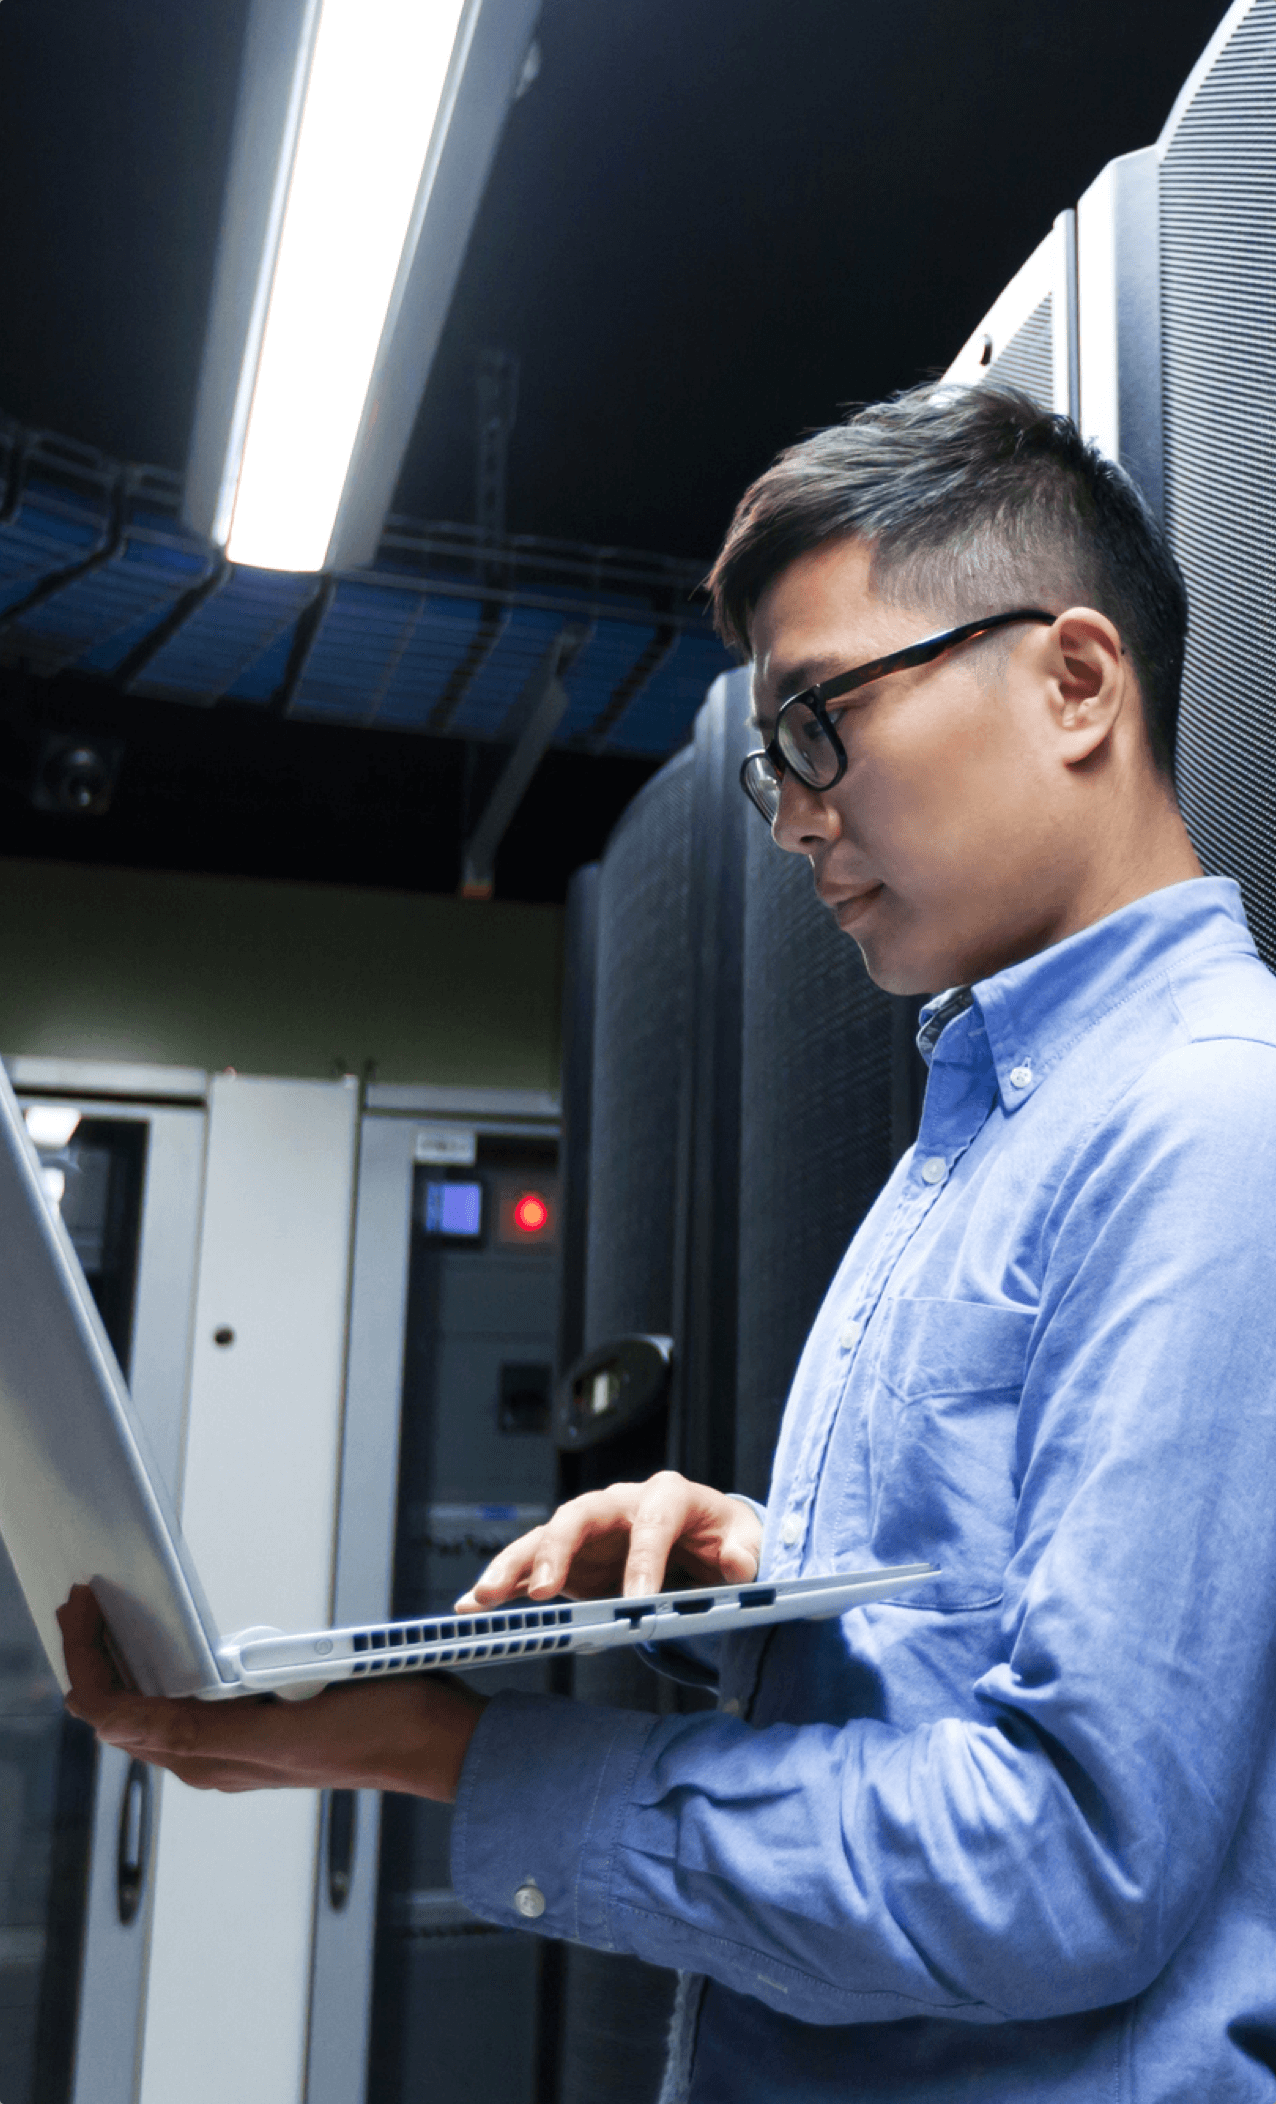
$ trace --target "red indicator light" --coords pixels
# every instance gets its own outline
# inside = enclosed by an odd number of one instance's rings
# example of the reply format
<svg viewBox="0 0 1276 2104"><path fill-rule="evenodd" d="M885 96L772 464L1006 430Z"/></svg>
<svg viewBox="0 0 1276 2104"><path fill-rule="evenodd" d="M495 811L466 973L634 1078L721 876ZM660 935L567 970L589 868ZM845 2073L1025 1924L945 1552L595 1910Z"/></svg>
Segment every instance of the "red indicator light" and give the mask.
<svg viewBox="0 0 1276 2104"><path fill-rule="evenodd" d="M513 1209L513 1218L516 1226L522 1233L533 1234L541 1232L547 1225L549 1218L549 1209L544 1199L536 1192L528 1192L519 1198Z"/></svg>

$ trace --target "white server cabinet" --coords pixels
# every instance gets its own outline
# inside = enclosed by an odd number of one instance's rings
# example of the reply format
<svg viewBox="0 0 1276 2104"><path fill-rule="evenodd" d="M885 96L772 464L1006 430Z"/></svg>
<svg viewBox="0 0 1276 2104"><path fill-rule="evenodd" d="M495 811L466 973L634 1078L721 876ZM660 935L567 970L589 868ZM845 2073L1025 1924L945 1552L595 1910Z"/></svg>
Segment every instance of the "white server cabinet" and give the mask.
<svg viewBox="0 0 1276 2104"><path fill-rule="evenodd" d="M1255 938L1268 962L1276 965L1276 883L1271 848L1276 821L1276 725L1271 670L1276 651L1276 175L1276 0L1235 0L1194 68L1155 146L1110 164L1077 208L1081 406L1084 429L1126 467L1162 518L1188 584L1190 614L1176 775L1184 814L1205 867L1238 878Z"/></svg>
<svg viewBox="0 0 1276 2104"><path fill-rule="evenodd" d="M58 1696L5 1565L3 1658L19 1669L11 1700L6 1686L6 1755L0 1766L0 1793L26 1830L19 1836L7 1821L0 1878L0 1994L6 2104L23 2104L24 2095L64 2095L75 2104L135 2104L140 2066L154 1890L153 1865L159 1810L156 1778L115 1749L100 1748L94 1760L81 1727L69 1746L85 1803L68 1805L56 1771L67 1767L68 1736ZM41 1157L97 1291L155 1455L174 1493L180 1483L206 1145L205 1076L183 1070L120 1069L19 1059L6 1062L25 1108L46 1118ZM44 1976L24 1994L22 1976L35 1970ZM30 1875L42 1857L43 1879Z"/></svg>
<svg viewBox="0 0 1276 2104"><path fill-rule="evenodd" d="M18 1059L9 1068L23 1102L82 1120L75 1140L41 1148L51 1192L62 1204L221 1623L326 1624L332 1610L357 1143L358 1084L317 1083ZM43 1922L32 1913L38 1880L0 1855L0 1937L0 2057L6 2057L5 2104L54 2098L76 2104L187 2104L301 2104L305 2094L319 1844L319 1802L312 1792L228 1798L191 1791L104 1748L93 1754L76 1726L73 1803L59 1774L60 1706L51 1675L35 1681L18 1605L0 1583L0 1601L18 1641L0 1648L0 1796L45 1817L40 1873L57 1904ZM95 1235L127 1242L119 1261L95 1274ZM132 1215L120 1212L130 1174Z"/></svg>
<svg viewBox="0 0 1276 2104"><path fill-rule="evenodd" d="M222 1075L213 1081L181 1506L182 1526L214 1612L224 1628L263 1624L292 1629L326 1625L332 1605L358 1109L357 1083L292 1082ZM226 2104L301 2104L304 2091L319 1828L318 1796L300 1790L229 1796L194 1791L166 1777L158 1827L139 2104Z"/></svg>
<svg viewBox="0 0 1276 2104"><path fill-rule="evenodd" d="M1070 209L1059 214L1050 230L983 317L943 376L944 382L970 384L992 379L1021 388L1047 411L1076 416L1078 401L1075 214Z"/></svg>
<svg viewBox="0 0 1276 2104"><path fill-rule="evenodd" d="M556 1214L557 1099L517 1090L376 1090L363 1117L356 1082L312 1083L21 1060L9 1065L23 1098L84 1116L93 1163L46 1145L43 1157L54 1181L91 1168L112 1134L139 1171L127 1336L116 1340L211 1601L224 1626L261 1622L296 1627L389 1613L406 1540L418 1585L455 1591L496 1546L547 1513L554 1489L547 1401L556 1288L551 1247L510 1247L512 1208L529 1174ZM75 2104L363 2104L368 2095L379 1922L399 1961L374 2093L390 2097L434 2051L433 2027L479 2002L492 2007L483 2032L497 2090L512 2103L531 2092L538 2041L539 1945L477 1925L447 1890L445 1819L416 1818L415 1863L382 1871L378 1797L285 1792L232 1797L192 1791L105 1748L94 1755L79 1736L80 1858L68 1863L78 1911L56 1954L47 1923L3 1913L8 1863L0 1846L0 2059L15 2036L4 2104L55 2096ZM20 1807L22 1732L45 1767L36 1792L52 1819L60 1705L51 1675L19 1714L33 1653L15 1646L11 1703L0 1626L0 1809ZM423 1178L448 1177L469 1148L488 1197L481 1254L446 1241L423 1261ZM405 1394L418 1448L423 1353L440 1388L426 1474L442 1492L403 1507L399 1452ZM468 2080L465 2019L439 2096ZM35 2060L61 2014L75 2035L54 2039L57 2074ZM64 1958L60 2009L36 1989ZM417 1351L416 1389L404 1369L408 1350ZM0 1614L13 1608L0 1572ZM453 1407L482 1390L481 1409Z"/></svg>

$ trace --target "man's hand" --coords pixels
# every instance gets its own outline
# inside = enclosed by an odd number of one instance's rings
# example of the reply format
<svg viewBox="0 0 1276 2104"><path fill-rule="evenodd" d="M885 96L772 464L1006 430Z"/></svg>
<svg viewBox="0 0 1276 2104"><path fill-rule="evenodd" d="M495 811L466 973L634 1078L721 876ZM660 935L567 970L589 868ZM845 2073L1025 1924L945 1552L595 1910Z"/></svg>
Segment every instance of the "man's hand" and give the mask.
<svg viewBox="0 0 1276 2104"><path fill-rule="evenodd" d="M548 1523L529 1532L500 1552L473 1587L455 1603L458 1612L477 1612L518 1596L541 1601L565 1594L572 1598L638 1597L683 1582L695 1585L747 1582L758 1573L762 1529L754 1511L743 1502L665 1470L641 1484L620 1484L578 1497L559 1508Z"/></svg>
<svg viewBox="0 0 1276 2104"><path fill-rule="evenodd" d="M191 1787L232 1793L264 1788L376 1788L451 1802L471 1736L486 1703L458 1681L406 1676L376 1682L332 1686L309 1702L295 1703L254 1696L220 1702L143 1697L124 1688L104 1646L102 1617L90 1589L76 1586L58 1615L71 1690L66 1706L107 1741L143 1761L169 1770Z"/></svg>

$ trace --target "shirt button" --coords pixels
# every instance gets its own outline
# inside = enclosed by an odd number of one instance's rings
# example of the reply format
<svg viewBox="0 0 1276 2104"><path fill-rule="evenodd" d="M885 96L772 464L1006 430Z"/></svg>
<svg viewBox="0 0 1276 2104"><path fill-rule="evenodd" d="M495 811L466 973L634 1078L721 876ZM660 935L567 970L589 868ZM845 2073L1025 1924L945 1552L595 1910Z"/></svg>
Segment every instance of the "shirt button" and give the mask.
<svg viewBox="0 0 1276 2104"><path fill-rule="evenodd" d="M741 1703L739 1698L732 1697L722 1701L720 1707L721 1713L732 1716L738 1716L741 1711Z"/></svg>
<svg viewBox="0 0 1276 2104"><path fill-rule="evenodd" d="M942 1156L931 1156L923 1163L921 1173L923 1181L928 1185L934 1186L942 1182L946 1174L947 1164Z"/></svg>
<svg viewBox="0 0 1276 2104"><path fill-rule="evenodd" d="M1009 1078L1013 1086L1018 1089L1024 1089L1031 1085L1033 1077L1031 1065L1027 1063L1023 1063L1012 1069Z"/></svg>
<svg viewBox="0 0 1276 2104"><path fill-rule="evenodd" d="M841 1328L839 1341L843 1349L850 1349L858 1342L863 1325L857 1320L852 1319L847 1321Z"/></svg>
<svg viewBox="0 0 1276 2104"><path fill-rule="evenodd" d="M797 1544L803 1534L803 1524L801 1516L795 1512L790 1512L783 1520L780 1531L781 1540L784 1545L791 1547Z"/></svg>
<svg viewBox="0 0 1276 2104"><path fill-rule="evenodd" d="M544 1913L546 1904L544 1894L533 1880L529 1878L514 1893L514 1906L521 1916L528 1919L536 1919Z"/></svg>

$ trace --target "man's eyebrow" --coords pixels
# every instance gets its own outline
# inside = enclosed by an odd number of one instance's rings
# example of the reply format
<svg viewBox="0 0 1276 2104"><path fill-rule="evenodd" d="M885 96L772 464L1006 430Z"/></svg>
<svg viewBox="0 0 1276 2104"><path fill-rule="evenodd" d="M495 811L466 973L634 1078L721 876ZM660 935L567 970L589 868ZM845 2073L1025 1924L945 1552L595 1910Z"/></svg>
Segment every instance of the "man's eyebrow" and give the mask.
<svg viewBox="0 0 1276 2104"><path fill-rule="evenodd" d="M803 661L791 667L784 667L782 678L770 682L778 696L777 709L785 700L842 671L851 669L844 658L839 656L826 656ZM774 714L769 710L765 719L760 717L755 703L751 708L749 720L752 728L761 731L774 721Z"/></svg>

